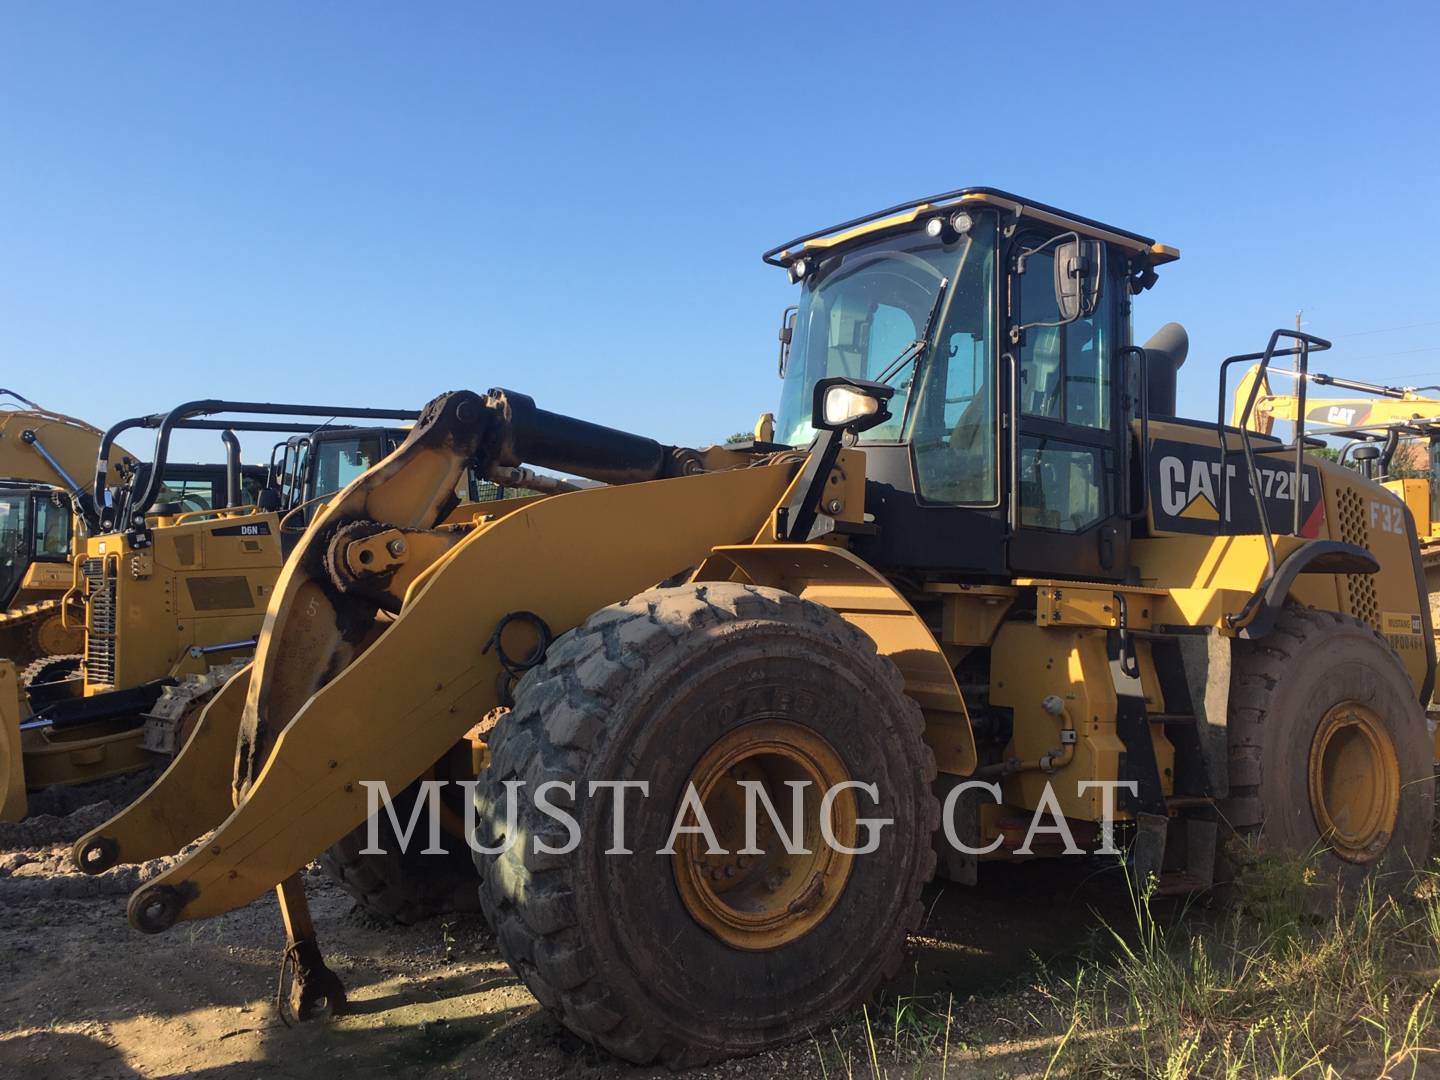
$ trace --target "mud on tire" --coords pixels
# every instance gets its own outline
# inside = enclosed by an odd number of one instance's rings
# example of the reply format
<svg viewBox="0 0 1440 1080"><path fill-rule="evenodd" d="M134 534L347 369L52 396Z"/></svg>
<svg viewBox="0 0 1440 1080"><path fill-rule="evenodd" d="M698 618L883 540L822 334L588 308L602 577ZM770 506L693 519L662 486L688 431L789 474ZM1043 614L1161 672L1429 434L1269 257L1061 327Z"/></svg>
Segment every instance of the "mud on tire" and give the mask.
<svg viewBox="0 0 1440 1080"><path fill-rule="evenodd" d="M940 812L931 790L936 771L918 707L903 692L901 675L868 638L830 610L775 589L718 583L655 589L600 611L554 643L545 661L520 681L513 710L491 737L492 762L477 786L478 837L494 849L506 835L506 780L525 781L517 806L515 843L500 855L477 854L482 904L503 955L539 1000L577 1034L630 1061L686 1066L759 1050L800 1037L868 997L882 980L899 973L907 934L921 922L920 890L936 866L931 840ZM837 753L850 777L877 785L878 801L856 792L860 817L891 818L874 853L855 856L833 907L804 933L767 950L727 946L686 910L671 855L661 855L692 769L707 751L757 719L789 721L822 738ZM533 839L564 845L564 827L538 811L529 793L549 780L574 781L577 795L568 807L580 825L581 844L566 855L537 854ZM647 780L649 798L630 792L624 806L625 841L633 855L604 855L613 842L614 800L610 791L588 798L590 780Z"/></svg>

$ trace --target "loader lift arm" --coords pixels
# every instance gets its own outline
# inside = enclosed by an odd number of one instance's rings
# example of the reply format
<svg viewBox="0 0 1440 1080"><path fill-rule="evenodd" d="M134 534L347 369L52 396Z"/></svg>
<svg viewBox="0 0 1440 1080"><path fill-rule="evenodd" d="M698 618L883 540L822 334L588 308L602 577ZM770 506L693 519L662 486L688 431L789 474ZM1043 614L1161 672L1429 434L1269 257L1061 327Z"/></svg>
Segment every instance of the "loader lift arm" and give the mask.
<svg viewBox="0 0 1440 1080"><path fill-rule="evenodd" d="M146 933L234 909L276 888L296 972L291 999L298 1013L343 1009L343 996L316 945L298 873L309 860L369 816L367 783L382 782L395 792L430 768L500 698L501 650L485 648L508 613L526 609L556 633L568 629L602 606L702 560L716 543L749 542L765 524L798 466L741 469L748 455L725 450L689 451L539 410L524 396L495 390L485 397L462 390L435 399L400 448L345 489L313 521L281 573L266 615L239 722L232 791L235 808L200 848L130 898L130 923ZM615 485L538 498L468 527L439 527L456 508L455 483L469 464L481 473L526 463L570 471ZM134 810L167 822L188 821L175 835L203 830L184 799L165 799L190 785L165 781L195 758L211 783L223 783L210 724L234 724L233 714L218 708L204 713L189 743L154 792ZM123 831L125 814L81 840L74 857L85 870L89 851L105 853L108 831ZM582 535L594 565L577 567L574 547ZM637 543L636 522L663 523ZM535 585L553 572L548 589Z"/></svg>
<svg viewBox="0 0 1440 1080"><path fill-rule="evenodd" d="M383 781L396 792L425 771L498 701L502 664L487 644L503 617L517 610L531 610L558 635L601 607L701 561L716 544L750 542L767 523L798 467L800 455L761 460L774 467L736 468L758 457L724 449L689 450L544 412L520 394L452 392L429 404L403 446L336 496L312 523L281 574L266 616L241 717L233 777L225 776L206 731L215 710L207 710L171 772L201 757L211 782L233 781L234 811L223 821L196 822L185 804L155 805L164 795L135 804L149 815L188 821L191 835L219 825L205 845L131 897L131 923L147 933L237 908L292 878L314 855L370 815L364 781ZM455 510L454 482L471 462L479 472L528 464L574 472L612 485L513 503L468 525L441 525ZM124 826L124 814L77 845L76 858L86 870L86 846L103 847L107 834ZM297 890L286 885L287 924L304 926ZM592 562L577 566L576 543L582 537ZM525 642L506 643L511 655L524 655Z"/></svg>

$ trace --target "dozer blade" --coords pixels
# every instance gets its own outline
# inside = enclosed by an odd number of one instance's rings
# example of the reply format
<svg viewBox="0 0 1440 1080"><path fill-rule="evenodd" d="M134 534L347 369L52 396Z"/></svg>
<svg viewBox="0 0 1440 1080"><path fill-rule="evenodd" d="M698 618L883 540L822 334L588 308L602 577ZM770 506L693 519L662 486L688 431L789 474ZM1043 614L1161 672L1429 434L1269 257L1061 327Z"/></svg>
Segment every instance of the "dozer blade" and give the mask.
<svg viewBox="0 0 1440 1080"><path fill-rule="evenodd" d="M401 449L354 483L313 523L282 573L261 634L236 759L237 806L207 843L130 898L130 922L147 933L233 910L275 887L369 816L367 782L382 782L395 793L423 774L499 701L497 649L486 649L503 617L523 610L541 618L556 636L606 604L622 600L703 559L715 545L749 542L770 515L794 473L792 467L760 467L573 492L531 502L494 521L482 523L412 582L394 622L376 622L373 608L338 590L327 573L328 539L340 525L360 520L407 527L430 527L449 511L447 497L470 450L424 419Z"/></svg>
<svg viewBox="0 0 1440 1080"><path fill-rule="evenodd" d="M236 740L252 669L248 665L229 679L202 711L184 747L153 785L135 802L76 842L72 849L72 860L81 871L95 875L122 863L136 863L175 852L225 819L233 808L232 789Z"/></svg>
<svg viewBox="0 0 1440 1080"><path fill-rule="evenodd" d="M24 713L16 668L12 661L0 661L0 821L18 821L26 815L27 805L20 724Z"/></svg>

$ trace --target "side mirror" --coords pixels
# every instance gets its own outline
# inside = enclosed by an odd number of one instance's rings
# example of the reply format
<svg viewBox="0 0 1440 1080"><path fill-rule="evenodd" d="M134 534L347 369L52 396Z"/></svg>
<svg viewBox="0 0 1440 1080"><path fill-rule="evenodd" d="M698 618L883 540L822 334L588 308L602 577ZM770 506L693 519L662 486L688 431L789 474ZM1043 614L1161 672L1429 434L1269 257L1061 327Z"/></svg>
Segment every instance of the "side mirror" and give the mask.
<svg viewBox="0 0 1440 1080"><path fill-rule="evenodd" d="M798 306L790 306L783 309L781 326L778 334L780 344L779 351L778 370L779 376L783 379L786 374L790 349L792 341L794 328L798 314Z"/></svg>
<svg viewBox="0 0 1440 1080"><path fill-rule="evenodd" d="M1056 246L1054 260L1054 288L1060 322L1067 323L1092 314L1099 301L1103 276L1103 246L1099 241L1082 239L1072 234L1072 238L1064 240Z"/></svg>
<svg viewBox="0 0 1440 1080"><path fill-rule="evenodd" d="M1024 303L1019 304L1018 318L1022 320L1010 328L1011 343L1019 343L1025 330L1035 327L1063 326L1092 314L1098 305L1104 273L1104 246L1100 241L1082 238L1075 231L1054 236L1035 247L1020 253L1015 259L1014 274L1018 276L1037 272L1031 268L1031 260L1043 252L1051 257L1053 264L1053 286L1057 317L1053 321L1025 319ZM1021 286L1021 293L1035 298L1030 286ZM1037 281L1032 288L1044 288Z"/></svg>
<svg viewBox="0 0 1440 1080"><path fill-rule="evenodd" d="M895 392L895 388L883 383L840 376L818 380L815 386L811 426L818 430L863 432L877 426L892 418L887 403Z"/></svg>

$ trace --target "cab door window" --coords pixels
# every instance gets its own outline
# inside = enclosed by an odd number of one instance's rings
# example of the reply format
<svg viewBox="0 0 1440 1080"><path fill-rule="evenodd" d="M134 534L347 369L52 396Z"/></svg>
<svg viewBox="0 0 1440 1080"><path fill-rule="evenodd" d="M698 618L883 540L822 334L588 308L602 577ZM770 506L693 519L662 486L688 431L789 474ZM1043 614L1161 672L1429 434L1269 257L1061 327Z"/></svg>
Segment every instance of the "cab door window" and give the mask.
<svg viewBox="0 0 1440 1080"><path fill-rule="evenodd" d="M1021 525L1072 533L1082 531L1107 516L1109 503L1104 464L1106 453L1101 449L1037 436L1025 436L1020 439L1018 469Z"/></svg>
<svg viewBox="0 0 1440 1080"><path fill-rule="evenodd" d="M1064 325L1032 326L1026 330L1020 353L1020 406L1023 414L1094 429L1110 429L1110 359L1113 352L1108 315L1111 300L1109 282L1095 313ZM1054 290L1054 257L1050 248L1027 256L1025 273L1018 277L1020 294L1019 315L1025 324L1060 322Z"/></svg>
<svg viewBox="0 0 1440 1080"><path fill-rule="evenodd" d="M313 497L328 496L343 489L374 465L383 455L381 440L377 435L356 438L327 440L319 444L315 457L317 475Z"/></svg>
<svg viewBox="0 0 1440 1080"><path fill-rule="evenodd" d="M1079 534L1114 513L1117 451L1112 374L1119 332L1117 295L1123 284L1111 273L1103 281L1099 300L1093 314L1059 326L1061 318L1055 295L1053 248L1035 250L1048 238L1034 235L1020 242L1027 253L1024 273L1013 279L1018 292L1017 322L1026 325L1018 352L1019 380L1017 391L1020 429L1015 466L1020 524L1026 527Z"/></svg>
<svg viewBox="0 0 1440 1080"><path fill-rule="evenodd" d="M64 559L69 555L72 519L69 507L61 496L39 495L35 499L34 550L36 559Z"/></svg>

